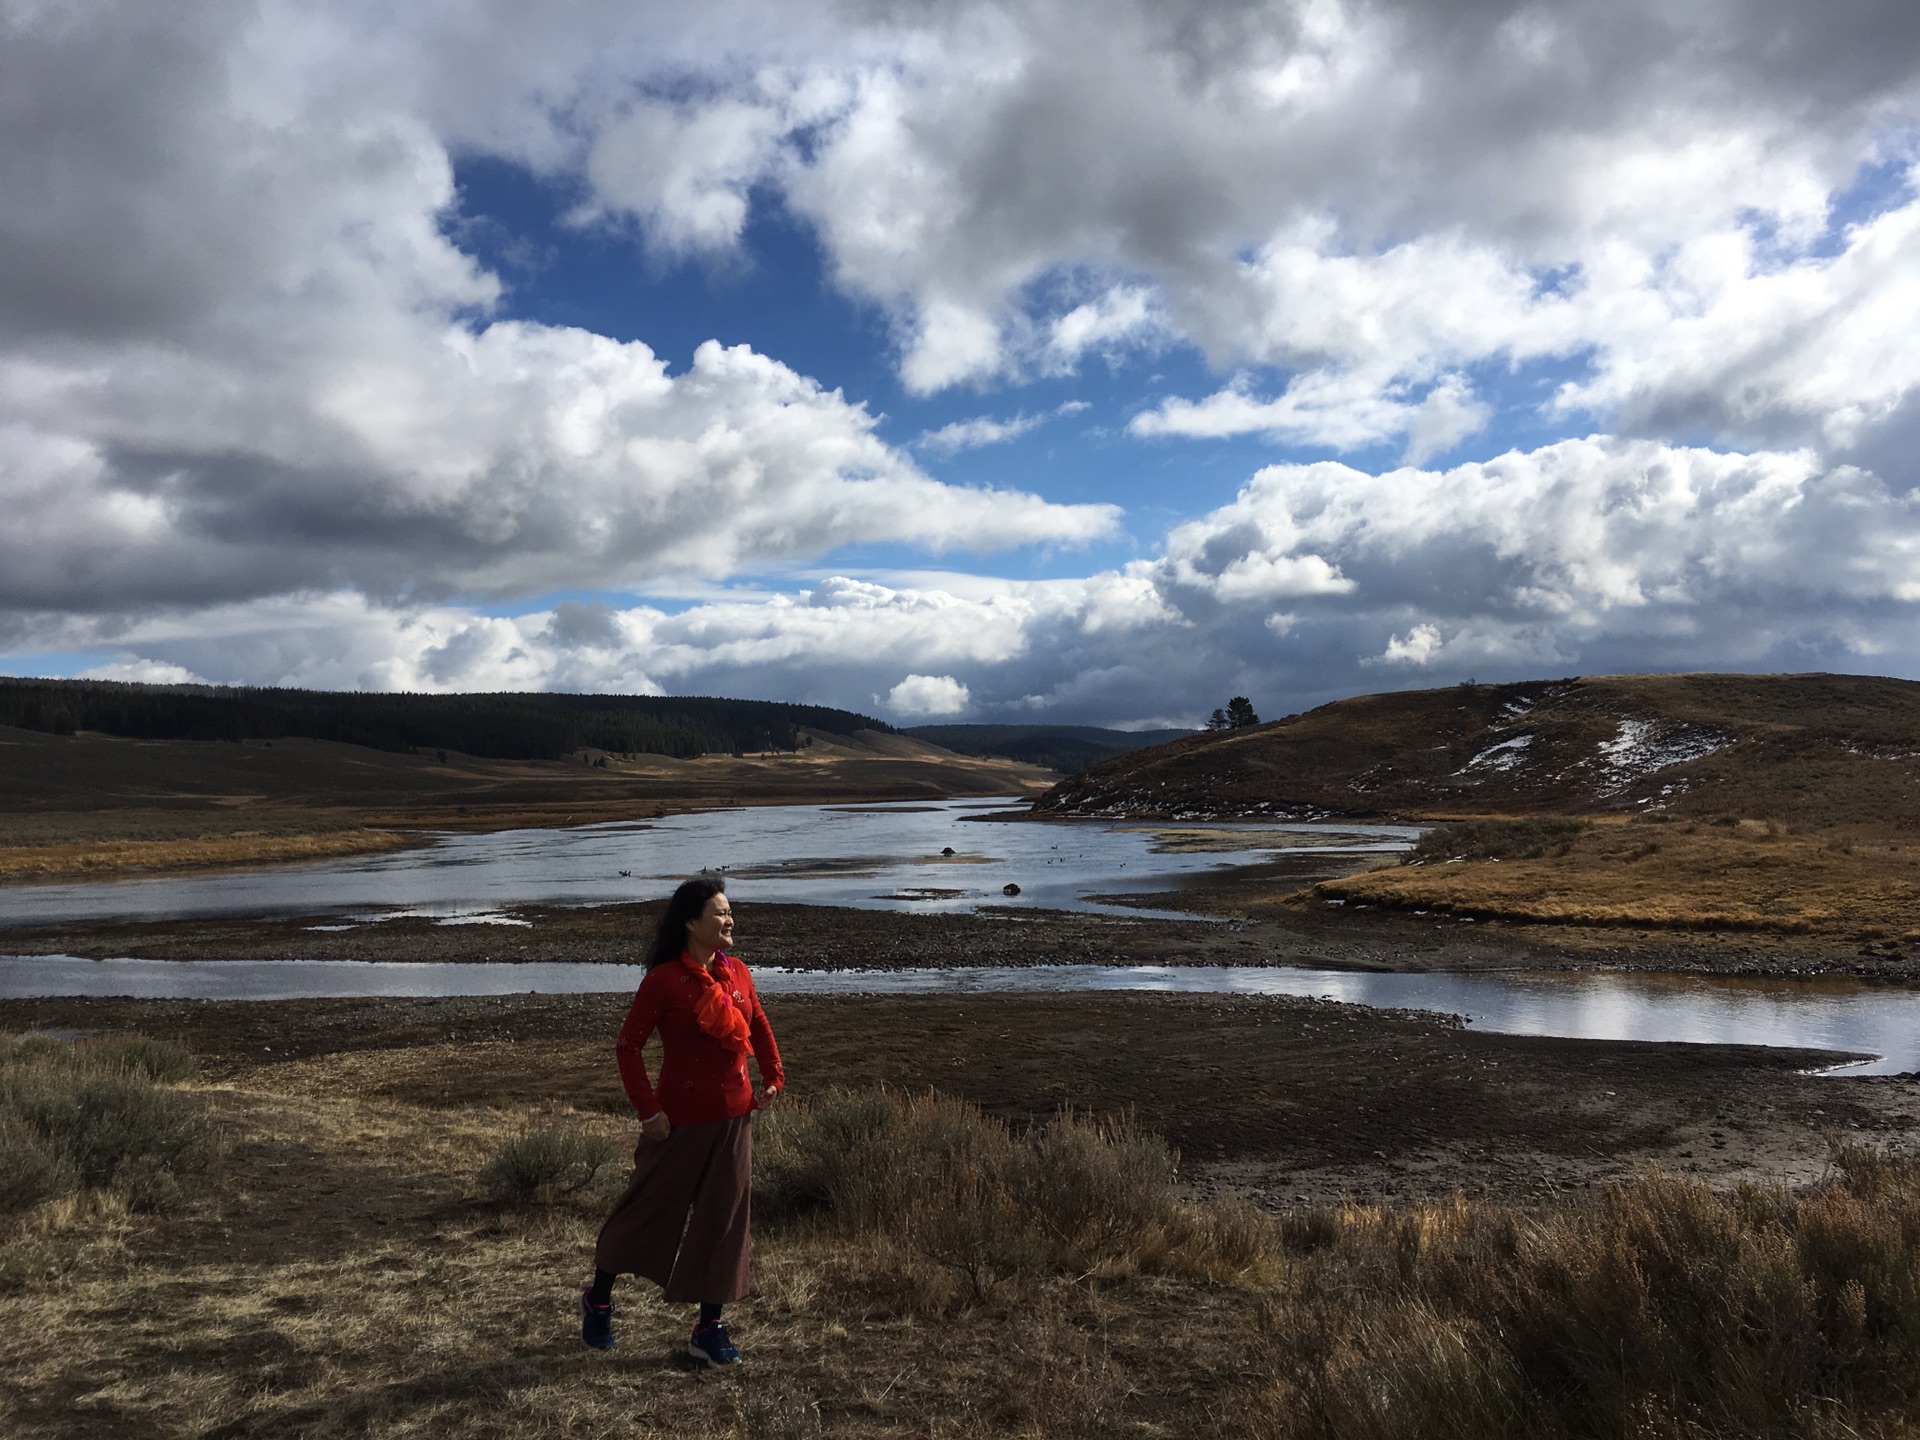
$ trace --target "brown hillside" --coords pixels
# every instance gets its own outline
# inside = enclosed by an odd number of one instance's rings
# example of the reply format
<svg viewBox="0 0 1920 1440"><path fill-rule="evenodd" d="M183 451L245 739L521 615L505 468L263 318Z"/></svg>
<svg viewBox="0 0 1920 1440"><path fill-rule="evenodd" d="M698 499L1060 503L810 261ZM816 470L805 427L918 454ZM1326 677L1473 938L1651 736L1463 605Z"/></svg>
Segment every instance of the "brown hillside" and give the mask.
<svg viewBox="0 0 1920 1440"><path fill-rule="evenodd" d="M562 761L500 761L441 751L404 754L305 738L245 742L125 739L85 732L72 737L0 726L0 881L109 873L124 869L267 863L367 852L420 843L433 831L581 824L717 806L929 799L955 795L1011 795L1038 789L1052 773L1012 762L961 756L911 737L864 731L841 735L803 729L799 751L676 758L588 751Z"/></svg>
<svg viewBox="0 0 1920 1440"><path fill-rule="evenodd" d="M1704 675L1591 678L1364 696L1245 731L1210 734L1115 758L1054 787L1041 809L1061 815L1343 817L1443 821L1401 865L1378 868L1256 901L1391 910L1438 918L1559 926L1563 934L1637 928L1773 934L1803 948L1859 945L1874 964L1920 958L1920 683L1872 677Z"/></svg>
<svg viewBox="0 0 1920 1440"><path fill-rule="evenodd" d="M1729 814L1771 817L1796 828L1860 825L1906 829L1920 822L1920 683L1884 678L1829 675L1759 676L1700 674L1585 678L1368 695L1246 730L1207 734L1112 758L1060 783L1038 803L1042 813L1157 818L1266 815L1425 818L1666 812L1678 817Z"/></svg>

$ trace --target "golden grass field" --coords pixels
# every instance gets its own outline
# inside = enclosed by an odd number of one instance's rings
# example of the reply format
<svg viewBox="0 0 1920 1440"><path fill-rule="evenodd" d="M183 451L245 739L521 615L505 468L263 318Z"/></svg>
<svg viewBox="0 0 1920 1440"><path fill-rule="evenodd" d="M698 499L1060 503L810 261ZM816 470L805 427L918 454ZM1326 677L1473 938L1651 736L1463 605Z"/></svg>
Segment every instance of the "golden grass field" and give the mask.
<svg viewBox="0 0 1920 1440"><path fill-rule="evenodd" d="M244 830L228 834L157 840L121 839L46 844L0 846L0 880L84 879L89 876L128 871L273 864L381 852L417 844L415 837L400 831L355 827L321 833L276 834Z"/></svg>
<svg viewBox="0 0 1920 1440"><path fill-rule="evenodd" d="M1904 833L1860 835L1857 830L1796 831L1767 820L1727 817L1727 824L1675 818L1660 824L1598 816L1543 854L1456 858L1438 854L1407 865L1383 867L1319 883L1301 897L1543 925L1754 932L1865 942L1920 942L1920 842Z"/></svg>
<svg viewBox="0 0 1920 1440"><path fill-rule="evenodd" d="M9 1436L734 1437L1322 1437L1326 1440L1426 1440L1430 1436L1891 1437L1919 1435L1920 1167L1849 1141L1810 1190L1748 1185L1726 1194L1652 1170L1592 1193L1526 1205L1440 1196L1398 1205L1345 1203L1270 1213L1183 1198L1168 1180L1169 1153L1123 1120L1068 1119L1021 1132L952 1100L863 1091L821 1093L758 1119L756 1297L728 1311L749 1362L731 1373L700 1372L681 1355L689 1315L625 1284L612 1354L579 1345L575 1303L617 1165L580 1191L505 1204L481 1180L488 1161L530 1134L555 1129L625 1147L628 1118L546 1102L473 1106L402 1099L449 1055L434 1046L317 1055L158 1086L180 1112L212 1122L222 1153L158 1213L133 1208L109 1186L0 1218L0 1426ZM17 1094L50 1059L46 1048L0 1053L0 1096Z"/></svg>

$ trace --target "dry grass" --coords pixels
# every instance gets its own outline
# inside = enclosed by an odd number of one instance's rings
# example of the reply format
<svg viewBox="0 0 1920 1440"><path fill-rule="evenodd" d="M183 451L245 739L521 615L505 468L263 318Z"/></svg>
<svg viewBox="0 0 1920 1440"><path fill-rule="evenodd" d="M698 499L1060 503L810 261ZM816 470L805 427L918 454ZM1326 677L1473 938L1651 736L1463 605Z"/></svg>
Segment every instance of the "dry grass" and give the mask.
<svg viewBox="0 0 1920 1440"><path fill-rule="evenodd" d="M202 1187L219 1157L219 1145L202 1099L177 1088L198 1069L190 1053L177 1045L140 1036L88 1039L72 1045L45 1039L18 1041L0 1035L0 1292L38 1284L115 1255L135 1213L174 1209Z"/></svg>
<svg viewBox="0 0 1920 1440"><path fill-rule="evenodd" d="M1344 847L1352 843L1349 835L1338 833L1316 834L1296 829L1291 830L1242 828L1229 829L1185 829L1161 826L1127 827L1154 835L1154 853L1216 853L1263 849L1309 850L1319 848Z"/></svg>
<svg viewBox="0 0 1920 1440"><path fill-rule="evenodd" d="M1177 1156L1163 1141L1142 1131L1130 1117L1101 1118L1064 1111L1042 1124L1020 1131L960 1100L933 1094L903 1096L883 1090L833 1092L812 1104L797 1102L761 1117L755 1180L755 1212L773 1223L840 1237L883 1236L942 1267L978 1302L1006 1280L1050 1274L1112 1277L1146 1272L1231 1281L1245 1280L1260 1269L1268 1252L1268 1221L1257 1212L1233 1207L1196 1207L1175 1198Z"/></svg>
<svg viewBox="0 0 1920 1440"><path fill-rule="evenodd" d="M235 865L257 865L382 852L419 844L419 836L360 828L305 834L269 834L254 832L159 840L129 839L0 847L0 880L37 880L133 869L169 869Z"/></svg>
<svg viewBox="0 0 1920 1440"><path fill-rule="evenodd" d="M1227 1222L1173 1195L1170 1152L1137 1129L1067 1117L1021 1132L943 1098L853 1091L761 1117L758 1296L729 1312L750 1362L731 1375L696 1373L678 1358L689 1316L627 1284L611 1355L579 1346L575 1305L598 1214L564 1197L507 1210L485 1201L478 1176L489 1159L543 1127L610 1135L612 1121L563 1113L414 1107L359 1094L315 1059L257 1074L249 1088L204 1087L244 1158L229 1189L169 1218L50 1201L28 1217L37 1233L87 1236L87 1262L34 1277L0 1299L0 1429L9 1435L598 1436L1235 1436L1362 1440L1446 1436L1911 1436L1920 1411L1920 1163L1859 1148L1837 1150L1829 1180L1802 1194L1750 1187L1728 1195L1653 1173L1586 1199L1530 1210L1458 1200L1414 1207L1342 1206ZM978 1288L948 1249L955 1230L1000 1251ZM968 1231L970 1208L984 1202L1014 1235Z"/></svg>
<svg viewBox="0 0 1920 1440"><path fill-rule="evenodd" d="M1362 696L1247 731L1206 735L1105 761L1059 785L1039 807L1067 813L1150 815L1351 815L1438 822L1405 869L1380 868L1320 883L1299 897L1557 926L1708 929L1859 940L1920 933L1920 684L1869 677L1676 675L1603 677Z"/></svg>
<svg viewBox="0 0 1920 1440"><path fill-rule="evenodd" d="M1832 1180L1801 1197L1751 1187L1726 1196L1655 1172L1589 1202L1529 1215L1461 1203L1416 1211L1354 1210L1302 1230L1295 1244L1309 1252L1291 1280L1295 1304L1268 1311L1269 1337L1290 1360L1268 1396L1273 1433L1350 1437L1658 1435L1662 1436L1911 1434L1916 1416L1915 1360L1920 1344L1920 1166L1870 1150L1841 1147Z"/></svg>
<svg viewBox="0 0 1920 1440"><path fill-rule="evenodd" d="M1479 822L1439 827L1409 864L1320 883L1306 897L1531 923L1755 931L1865 938L1903 934L1920 926L1920 845L1910 840L1839 832L1802 833L1776 821L1728 817L1712 820L1552 822ZM1560 826L1549 844L1543 831Z"/></svg>

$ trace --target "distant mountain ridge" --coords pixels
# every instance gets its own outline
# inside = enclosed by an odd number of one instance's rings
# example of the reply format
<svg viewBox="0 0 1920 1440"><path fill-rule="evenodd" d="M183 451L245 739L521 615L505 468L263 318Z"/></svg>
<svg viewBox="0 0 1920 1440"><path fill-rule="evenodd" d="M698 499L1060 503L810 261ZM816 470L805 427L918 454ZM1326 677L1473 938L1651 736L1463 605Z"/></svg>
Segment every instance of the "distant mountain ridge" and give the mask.
<svg viewBox="0 0 1920 1440"><path fill-rule="evenodd" d="M1054 786L1036 805L1040 814L1166 818L1213 816L1337 816L1357 818L1583 814L1656 810L1774 814L1818 824L1845 817L1920 824L1920 683L1877 676L1696 674L1573 678L1360 696L1249 729L1203 733L1102 761Z"/></svg>
<svg viewBox="0 0 1920 1440"><path fill-rule="evenodd" d="M960 754L987 757L1001 757L1048 768L1069 775L1114 755L1187 737L1194 732L1176 728L1134 732L1084 726L1029 724L945 724L904 727L900 732Z"/></svg>
<svg viewBox="0 0 1920 1440"><path fill-rule="evenodd" d="M82 729L133 739L241 740L316 739L400 752L444 749L487 759L522 760L555 759L585 750L692 758L701 754L796 749L802 727L843 736L866 729L891 734L894 727L867 716L828 707L724 698L513 692L470 694L368 693L0 677L0 724L64 735Z"/></svg>

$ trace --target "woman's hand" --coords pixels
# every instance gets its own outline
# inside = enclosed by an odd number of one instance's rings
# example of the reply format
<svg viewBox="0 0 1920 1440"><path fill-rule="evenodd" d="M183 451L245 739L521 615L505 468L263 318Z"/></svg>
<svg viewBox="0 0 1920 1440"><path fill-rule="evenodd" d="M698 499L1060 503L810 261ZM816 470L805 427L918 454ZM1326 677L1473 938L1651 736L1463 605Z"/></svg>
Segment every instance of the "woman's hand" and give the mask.
<svg viewBox="0 0 1920 1440"><path fill-rule="evenodd" d="M657 1143L666 1141L671 1133L671 1124L663 1111L642 1122L640 1127L642 1138Z"/></svg>
<svg viewBox="0 0 1920 1440"><path fill-rule="evenodd" d="M755 1110L767 1108L780 1096L782 1086L773 1086L755 1091L754 1106Z"/></svg>

